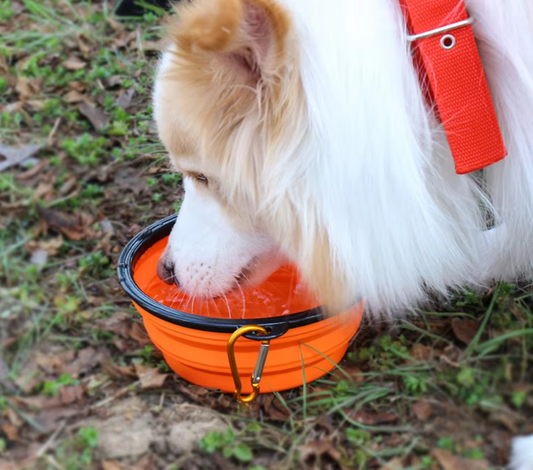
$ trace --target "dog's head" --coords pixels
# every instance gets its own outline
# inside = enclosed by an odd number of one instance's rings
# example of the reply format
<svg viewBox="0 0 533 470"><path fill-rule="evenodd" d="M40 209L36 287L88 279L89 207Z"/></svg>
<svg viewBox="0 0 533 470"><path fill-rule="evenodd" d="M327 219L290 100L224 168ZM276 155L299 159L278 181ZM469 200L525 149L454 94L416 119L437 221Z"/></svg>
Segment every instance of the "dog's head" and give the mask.
<svg viewBox="0 0 533 470"><path fill-rule="evenodd" d="M338 279L333 275L327 237L317 224L317 216L308 195L314 188L305 176L312 152L308 126L308 112L300 75L296 35L290 14L273 0L197 0L191 3L183 2L168 24L168 41L156 78L154 93L154 112L159 134L177 171L184 175L186 192L179 216L159 266L159 277L178 283L187 294L203 297L215 297L235 288L242 282L258 282L276 269L287 257L298 264L304 275L312 278L312 286L330 294Z"/></svg>

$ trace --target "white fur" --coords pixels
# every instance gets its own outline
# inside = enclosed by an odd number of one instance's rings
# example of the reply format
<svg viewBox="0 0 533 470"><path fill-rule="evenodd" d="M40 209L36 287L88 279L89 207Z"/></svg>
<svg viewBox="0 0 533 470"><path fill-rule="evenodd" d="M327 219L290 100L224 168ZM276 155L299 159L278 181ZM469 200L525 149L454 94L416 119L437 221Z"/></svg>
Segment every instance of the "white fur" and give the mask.
<svg viewBox="0 0 533 470"><path fill-rule="evenodd" d="M469 0L466 4L475 20L474 27L509 154L505 160L487 169L487 194L482 194L470 176L457 176L442 127L426 105L406 38L405 23L397 0L339 0L325 8L323 0L279 0L293 14L300 46L298 53L308 117L289 124L285 136L276 146L262 147L267 140L254 135L259 117L244 120L230 144L234 155L250 155L240 159L260 171L260 187L254 189L252 205L275 221L269 235L304 269L316 246L313 227L318 225L327 232L331 246L330 254L348 287L347 303L363 298L369 312L392 313L415 307L425 300L428 292L443 294L466 285L479 286L495 278L515 279L519 276L530 276L533 263L533 43L532 7L529 0ZM287 246L279 207L289 199L301 220L300 246ZM486 232L478 200L490 198L500 227ZM229 264L243 264L245 250L262 251L245 238L232 244L240 258ZM198 220L185 214L190 204L184 204L182 215L192 225L185 231L196 239ZM208 252L214 258L226 250L226 239L215 237L211 243L219 245ZM218 272L221 287L226 286L234 275L234 269L227 273ZM159 77L171 63L168 52L163 56ZM223 171L233 174L244 170L230 163ZM156 115L160 84L156 81L155 95ZM216 231L226 231L224 218Z"/></svg>
<svg viewBox="0 0 533 470"><path fill-rule="evenodd" d="M179 217L169 237L169 246L173 248L167 253L168 259L174 267L174 275L184 292L196 297L216 297L236 288L237 279L242 273L244 268L249 268L253 273L253 279L243 279L253 283L258 282L268 275L279 263L277 246L266 236L259 233L238 231L227 221L222 209L215 199L203 196L189 179L185 179L186 196L183 201ZM257 264L261 269L252 270Z"/></svg>
<svg viewBox="0 0 533 470"><path fill-rule="evenodd" d="M179 279L188 291L206 295L232 288L235 278L254 257L266 259L280 248L305 270L315 251L317 227L327 234L330 245L330 256L346 285L347 303L363 298L368 312L395 313L418 306L430 292L444 295L465 285L480 286L495 279L531 279L533 254L533 5L531 0L466 0L467 7L474 20L473 26L508 152L506 159L486 169L487 183L482 194L471 175L457 176L444 132L425 100L414 65L398 0L278 0L290 11L296 27L298 65L300 69L306 113L284 123L284 134L275 142L257 134L262 115L245 116L227 146L232 157L220 171L220 181L235 181L228 195L240 191L240 173L252 167L258 181L254 188L246 188L250 205L256 210L264 232L242 232L222 212L212 198L198 194L190 184L176 227L172 232L169 249ZM512 470L533 470L533 436L514 440ZM154 94L155 114L160 126L164 118L158 114L158 102L165 99L160 79L171 65L169 53L163 55ZM487 232L478 201L483 200L496 217L497 228ZM296 216L299 220L298 246L288 240L295 237L286 230ZM188 126L188 116L179 116L180 103L176 103L176 119Z"/></svg>
<svg viewBox="0 0 533 470"><path fill-rule="evenodd" d="M509 470L533 470L533 436L525 436L523 437L518 437L513 440L511 454L511 461L509 466Z"/></svg>

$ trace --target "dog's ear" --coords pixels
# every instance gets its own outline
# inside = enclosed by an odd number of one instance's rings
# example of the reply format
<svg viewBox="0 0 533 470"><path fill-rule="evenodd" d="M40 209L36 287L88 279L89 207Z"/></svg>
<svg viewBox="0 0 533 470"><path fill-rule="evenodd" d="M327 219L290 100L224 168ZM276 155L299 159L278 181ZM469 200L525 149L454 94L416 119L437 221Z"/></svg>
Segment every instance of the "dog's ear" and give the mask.
<svg viewBox="0 0 533 470"><path fill-rule="evenodd" d="M274 78L287 59L287 42L291 23L288 13L273 0L196 0L192 2L182 2L176 9L176 15L170 20L169 27L170 37L180 58L193 64L215 68L219 71L218 78L224 76L224 81L243 82L248 85L261 80L267 81Z"/></svg>

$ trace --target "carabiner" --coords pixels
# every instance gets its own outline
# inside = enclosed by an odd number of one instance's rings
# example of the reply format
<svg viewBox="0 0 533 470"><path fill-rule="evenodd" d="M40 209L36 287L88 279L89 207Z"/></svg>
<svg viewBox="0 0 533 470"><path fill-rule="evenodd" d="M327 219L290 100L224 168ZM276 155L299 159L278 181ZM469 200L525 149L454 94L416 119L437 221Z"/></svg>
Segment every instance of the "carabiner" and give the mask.
<svg viewBox="0 0 533 470"><path fill-rule="evenodd" d="M264 327L257 325L248 325L240 328L232 334L228 342L227 350L232 374L235 385L235 390L234 394L237 400L242 403L251 403L258 397L260 390L259 385L266 360L270 344L270 340L265 340L261 341L261 345L256 365L251 378L252 392L249 396L241 396L242 386L235 357L234 346L237 340L243 335L252 332L256 332L266 336L268 332Z"/></svg>

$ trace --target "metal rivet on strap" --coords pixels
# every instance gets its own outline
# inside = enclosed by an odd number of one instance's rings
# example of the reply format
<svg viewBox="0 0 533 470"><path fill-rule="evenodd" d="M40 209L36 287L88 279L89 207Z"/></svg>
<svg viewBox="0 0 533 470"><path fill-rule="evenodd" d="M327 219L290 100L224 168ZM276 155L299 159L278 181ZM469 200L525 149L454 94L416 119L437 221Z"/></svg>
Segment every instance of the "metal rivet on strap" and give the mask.
<svg viewBox="0 0 533 470"><path fill-rule="evenodd" d="M456 44L456 40L454 36L450 34L447 34L442 37L440 42L443 49L448 49L446 50L452 49L455 45Z"/></svg>

